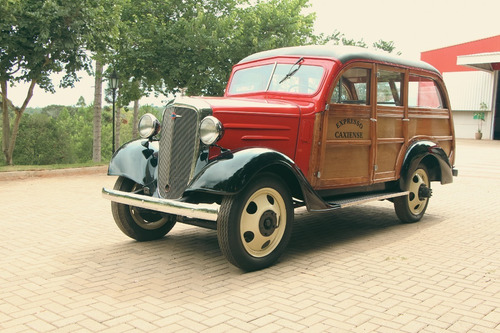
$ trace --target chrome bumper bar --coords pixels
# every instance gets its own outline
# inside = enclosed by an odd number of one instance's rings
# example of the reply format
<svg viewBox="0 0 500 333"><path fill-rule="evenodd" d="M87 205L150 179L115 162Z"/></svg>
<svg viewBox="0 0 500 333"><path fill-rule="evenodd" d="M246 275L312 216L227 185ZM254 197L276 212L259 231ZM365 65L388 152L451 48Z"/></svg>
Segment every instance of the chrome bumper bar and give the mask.
<svg viewBox="0 0 500 333"><path fill-rule="evenodd" d="M106 199L119 203L128 205L175 215L185 216L185 217L205 220L216 221L218 216L219 206L215 204L197 204L175 201L176 200L163 199L114 190L103 188L102 191L102 196Z"/></svg>

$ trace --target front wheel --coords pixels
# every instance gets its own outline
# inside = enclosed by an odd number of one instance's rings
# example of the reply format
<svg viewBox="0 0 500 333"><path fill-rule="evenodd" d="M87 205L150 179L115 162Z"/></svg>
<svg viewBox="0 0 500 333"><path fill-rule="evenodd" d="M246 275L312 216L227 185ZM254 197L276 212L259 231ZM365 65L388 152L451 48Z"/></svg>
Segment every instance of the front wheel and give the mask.
<svg viewBox="0 0 500 333"><path fill-rule="evenodd" d="M161 238L165 235L172 229L176 222L176 217L141 208L113 202L111 202L112 214L117 225L124 234L138 241L147 241ZM114 189L127 192L133 192L139 194L144 194L141 190L142 186L127 178L123 177L119 177L115 184Z"/></svg>
<svg viewBox="0 0 500 333"><path fill-rule="evenodd" d="M276 262L284 251L290 239L293 221L293 206L291 194L287 186L275 176L264 174L237 195L225 197L222 202L217 223L217 230L219 245L223 254L234 265L246 271L258 270L269 266Z"/></svg>
<svg viewBox="0 0 500 333"><path fill-rule="evenodd" d="M405 196L394 198L394 205L397 216L404 223L412 223L420 221L424 214L427 208L431 194L430 183L427 168L421 163L409 176L407 180L409 194Z"/></svg>

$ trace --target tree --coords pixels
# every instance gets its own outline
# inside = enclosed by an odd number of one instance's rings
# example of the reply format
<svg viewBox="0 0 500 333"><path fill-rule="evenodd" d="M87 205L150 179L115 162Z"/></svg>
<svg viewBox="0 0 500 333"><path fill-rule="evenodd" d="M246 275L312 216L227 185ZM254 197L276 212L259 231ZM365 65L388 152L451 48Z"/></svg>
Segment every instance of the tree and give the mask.
<svg viewBox="0 0 500 333"><path fill-rule="evenodd" d="M0 0L0 31L0 85L2 101L2 121L3 127L2 148L7 164L12 164L12 158L22 116L33 95L34 89L36 85L47 91L54 92L54 86L50 78L51 73L66 72L60 83L61 88L71 86L78 80L77 71L82 70L90 71L90 60L86 52L86 46L92 44L101 45L99 41L108 39L110 27L113 23L112 17L106 16L105 8L113 2L109 0L91 0L69 1L43 0ZM8 97L8 86L17 82L25 82L30 83L22 106L15 106ZM10 122L9 109L13 110L15 115L12 126Z"/></svg>
<svg viewBox="0 0 500 333"><path fill-rule="evenodd" d="M367 44L365 43L363 39L359 40L351 39L346 38L343 34L340 41L342 45L352 46L356 46L364 48L367 48Z"/></svg>
<svg viewBox="0 0 500 333"><path fill-rule="evenodd" d="M340 45L356 46L366 48L368 48L368 44L362 39L360 40L356 40L351 38L347 38L344 34L336 30L331 34L326 36L322 34L318 36L319 44L325 44L330 43L334 45ZM396 48L393 41L385 41L380 39L376 42L372 43L372 47L375 49L384 51L390 53L392 53ZM395 54L400 55L402 54L399 51Z"/></svg>
<svg viewBox="0 0 500 333"><path fill-rule="evenodd" d="M119 73L123 84L120 88L121 104L125 105L153 91L167 95L177 93L187 87L187 95L222 95L232 66L247 55L260 51L279 47L329 43L369 47L363 40L349 39L336 30L330 35L314 35L314 26L315 14L302 15L303 10L309 6L309 0L259 0L248 3L242 0L219 1L197 0L173 1L145 1L124 3L121 19L120 38L115 52L114 67ZM375 47L387 50L393 43L380 40Z"/></svg>
<svg viewBox="0 0 500 333"><path fill-rule="evenodd" d="M39 113L32 115L26 115L24 122L20 125L19 134L20 132L18 143L23 148L21 153L16 155L14 159L17 164L31 164L38 165L43 164L66 163L73 162L71 152L70 143L67 136L57 124L55 119L43 113Z"/></svg>
<svg viewBox="0 0 500 333"><path fill-rule="evenodd" d="M102 115L102 80L103 66L101 61L96 60L95 73L95 82L94 105L93 130L93 149L92 160L95 162L101 162L101 137Z"/></svg>
<svg viewBox="0 0 500 333"><path fill-rule="evenodd" d="M377 49L385 51L389 53L392 53L396 48L393 41L385 41L381 39L379 41L375 42L372 44L375 49ZM401 52L399 51L395 53L398 55L401 55Z"/></svg>
<svg viewBox="0 0 500 333"><path fill-rule="evenodd" d="M243 0L213 1L206 0L164 1L146 1L130 2L123 7L119 42L115 53L114 66L122 79L123 86L119 87L123 105L153 91L166 95L178 93L181 89L186 88L189 95L222 95L232 66L244 57L251 53L275 47L307 44L315 42L317 37L313 33L314 14L303 15L301 10L309 6L308 0L281 0L255 1L250 4Z"/></svg>
<svg viewBox="0 0 500 333"><path fill-rule="evenodd" d="M133 113L132 130L132 137L135 138L139 136L138 128L139 112L139 100L135 100L134 103Z"/></svg>
<svg viewBox="0 0 500 333"><path fill-rule="evenodd" d="M86 104L85 100L83 96L80 96L77 102L76 106L79 107L85 107L86 105Z"/></svg>
<svg viewBox="0 0 500 333"><path fill-rule="evenodd" d="M112 8L112 12L105 13L114 18L115 24L111 27L113 28L109 33L109 38L97 41L93 44L89 45L89 50L95 53L93 57L95 60L95 78L94 101L93 133L92 154L92 160L95 162L100 162L102 153L101 149L102 129L102 115L103 75L104 65L108 62L114 48L115 41L119 39L119 30L118 28L120 24L119 18L121 14L121 8L120 3L128 0L116 0L113 5L108 8Z"/></svg>

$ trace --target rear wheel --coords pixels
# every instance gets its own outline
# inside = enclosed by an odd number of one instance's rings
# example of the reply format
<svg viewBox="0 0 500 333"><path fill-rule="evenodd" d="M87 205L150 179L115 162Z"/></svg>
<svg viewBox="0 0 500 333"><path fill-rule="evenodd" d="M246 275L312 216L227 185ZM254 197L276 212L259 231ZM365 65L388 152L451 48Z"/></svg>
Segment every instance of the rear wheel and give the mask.
<svg viewBox="0 0 500 333"><path fill-rule="evenodd" d="M118 203L111 201L112 212L115 222L122 232L133 239L140 241L147 241L161 238L172 229L176 222L176 217L158 212ZM114 189L127 192L133 192L139 194L144 194L141 190L142 186L127 178L123 177L119 177L115 184Z"/></svg>
<svg viewBox="0 0 500 333"><path fill-rule="evenodd" d="M408 184L406 190L410 193L405 196L394 198L394 205L397 216L404 223L411 223L420 221L424 214L427 208L431 194L430 183L427 168L421 163L409 176L406 183Z"/></svg>
<svg viewBox="0 0 500 333"><path fill-rule="evenodd" d="M293 205L291 196L287 186L275 176L263 175L237 195L225 197L222 202L217 223L218 240L222 252L231 263L247 271L253 271L267 267L275 263L284 251L289 241L291 235L293 219Z"/></svg>

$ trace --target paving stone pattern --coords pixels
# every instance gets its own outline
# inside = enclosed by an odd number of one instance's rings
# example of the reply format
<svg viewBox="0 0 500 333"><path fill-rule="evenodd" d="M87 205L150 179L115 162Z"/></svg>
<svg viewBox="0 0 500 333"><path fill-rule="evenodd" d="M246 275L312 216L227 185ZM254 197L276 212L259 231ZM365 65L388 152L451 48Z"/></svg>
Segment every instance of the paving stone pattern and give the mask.
<svg viewBox="0 0 500 333"><path fill-rule="evenodd" d="M298 211L291 242L287 252L274 267L246 274L226 262L219 249L215 231L178 224L164 239L142 243L129 239L119 231L112 219L109 201L101 199L101 186L112 186L116 178L101 173L89 175L63 175L0 181L0 332L332 332L500 332L500 215L498 209L500 190L500 142L461 140L458 144L457 166L460 173L452 185L433 184L434 192L426 217L420 223L404 225L399 223L390 202L379 202L328 213L314 214Z"/></svg>

